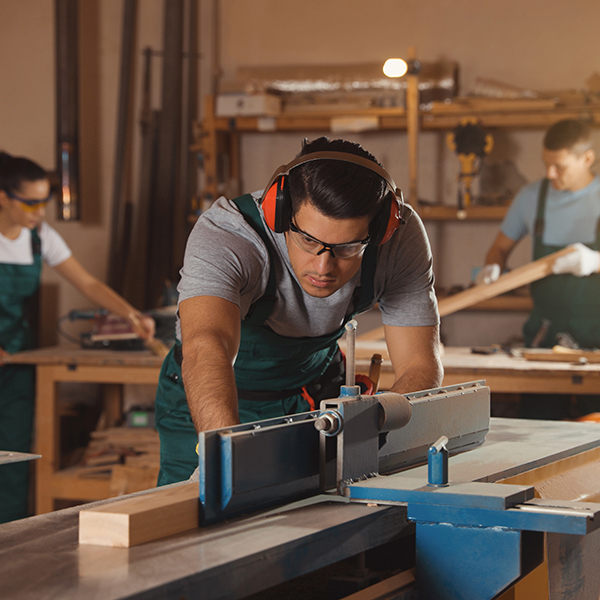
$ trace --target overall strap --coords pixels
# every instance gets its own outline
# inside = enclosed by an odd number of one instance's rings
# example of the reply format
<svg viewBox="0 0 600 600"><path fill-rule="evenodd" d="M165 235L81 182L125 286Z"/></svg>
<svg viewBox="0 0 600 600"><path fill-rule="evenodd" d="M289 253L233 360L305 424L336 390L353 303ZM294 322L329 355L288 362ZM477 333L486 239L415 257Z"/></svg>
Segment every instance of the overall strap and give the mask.
<svg viewBox="0 0 600 600"><path fill-rule="evenodd" d="M542 241L543 234L545 227L545 209L549 180L545 177L541 183L538 196L536 218L534 226L534 238L537 240Z"/></svg>
<svg viewBox="0 0 600 600"><path fill-rule="evenodd" d="M270 315L276 298L276 285L274 269L270 268L274 264L271 244L266 232L257 206L253 198L249 193L232 200L237 206L245 220L255 231L260 236L268 251L270 260L268 281L264 295L251 306L249 312L243 321L257 325L262 325Z"/></svg>
<svg viewBox="0 0 600 600"><path fill-rule="evenodd" d="M370 305L375 295L374 286L374 280L377 262L378 250L378 246L368 246L363 256L362 263L360 294L358 301L355 305L354 314L360 313L366 310Z"/></svg>
<svg viewBox="0 0 600 600"><path fill-rule="evenodd" d="M36 255L41 255L41 238L39 237L39 233L37 227L31 230L31 245L33 254L35 259Z"/></svg>

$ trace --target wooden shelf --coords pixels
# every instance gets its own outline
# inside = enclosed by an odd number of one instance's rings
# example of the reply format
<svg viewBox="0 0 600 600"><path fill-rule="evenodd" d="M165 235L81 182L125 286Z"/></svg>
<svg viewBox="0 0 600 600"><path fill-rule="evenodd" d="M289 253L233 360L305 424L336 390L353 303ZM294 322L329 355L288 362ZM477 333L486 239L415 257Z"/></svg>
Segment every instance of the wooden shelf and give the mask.
<svg viewBox="0 0 600 600"><path fill-rule="evenodd" d="M450 221L498 221L503 219L508 209L508 205L498 206L472 206L460 211L454 206L445 206L419 205L417 210L422 219L427 220Z"/></svg>
<svg viewBox="0 0 600 600"><path fill-rule="evenodd" d="M499 128L530 128L535 129L546 128L559 119L588 117L595 125L600 125L600 105L574 104L570 106L560 106L552 99L538 100L508 100L457 98L450 104L432 103L430 110L421 110L418 117L420 130L441 130L455 128L466 116L478 118L484 127ZM331 131L332 121L338 118L368 117L377 119L377 130L407 130L407 110L399 107L389 108L347 109L317 109L309 111L285 111L276 116L253 117L243 116L223 117L208 113L203 123L203 129L210 129L223 132L253 132L306 131L310 130ZM198 150L201 146L196 144L191 148ZM211 101L211 108L215 105Z"/></svg>

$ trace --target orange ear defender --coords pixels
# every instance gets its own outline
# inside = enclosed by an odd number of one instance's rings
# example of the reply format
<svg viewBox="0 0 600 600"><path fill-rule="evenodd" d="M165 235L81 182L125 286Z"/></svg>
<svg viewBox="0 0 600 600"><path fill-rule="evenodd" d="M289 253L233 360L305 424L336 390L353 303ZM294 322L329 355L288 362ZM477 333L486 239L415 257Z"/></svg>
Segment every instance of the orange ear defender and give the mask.
<svg viewBox="0 0 600 600"><path fill-rule="evenodd" d="M326 152L322 151L300 156L289 163L278 168L265 188L261 202L266 224L273 232L282 233L288 230L291 212L291 199L288 188L287 177L290 171L300 165L317 160L338 160L359 165L376 173L386 182L389 190L380 213L373 219L374 231L370 244L375 245L385 244L403 221L402 214L403 198L402 193L388 173L376 163L363 157L345 152Z"/></svg>

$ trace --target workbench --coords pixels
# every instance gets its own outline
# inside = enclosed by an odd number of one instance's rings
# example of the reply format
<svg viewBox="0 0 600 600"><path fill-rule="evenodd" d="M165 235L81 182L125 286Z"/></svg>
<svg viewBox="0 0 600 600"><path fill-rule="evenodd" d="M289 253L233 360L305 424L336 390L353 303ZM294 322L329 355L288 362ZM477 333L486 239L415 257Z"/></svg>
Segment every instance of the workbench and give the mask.
<svg viewBox="0 0 600 600"><path fill-rule="evenodd" d="M180 597L237 599L258 592L395 539L411 544L405 506L385 507L350 503L338 496L316 496L312 503L291 505L262 514L238 518L126 549L78 545L78 513L83 507L76 507L0 525L0 597L15 600L60 598L64 600L84 598L110 600ZM450 481L471 480L495 482L600 447L600 427L595 424L493 418L485 443L476 449L450 457ZM427 466L422 466L405 473L426 478Z"/></svg>
<svg viewBox="0 0 600 600"><path fill-rule="evenodd" d="M122 384L157 384L163 359L146 351L121 351L81 349L77 347L52 347L17 353L4 358L5 362L36 365L35 450L42 457L36 461L35 493L35 510L37 514L53 511L55 507L54 501L58 499L86 501L97 500L109 497L109 480L105 478L80 478L74 469L60 469L60 428L58 384L62 382L81 382L102 384L106 426L111 427L120 423L122 415Z"/></svg>
<svg viewBox="0 0 600 600"><path fill-rule="evenodd" d="M472 353L469 347L445 347L442 357L444 372L443 386L453 385L468 381L485 380L492 393L529 393L580 394L598 394L600 390L600 364L584 364L565 362L527 360L523 358L510 356L503 352L486 355ZM375 353L381 353L384 359L381 372L380 389L388 389L394 383L394 373L388 357L384 341L357 341L356 354L356 372L369 373L370 358Z"/></svg>
<svg viewBox="0 0 600 600"><path fill-rule="evenodd" d="M43 457L36 462L36 514L54 511L54 500L66 499L90 501L109 497L109 483L106 479L78 477L74 470L60 470L60 427L57 384L61 382L89 382L103 384L104 402L108 426L113 426L121 420L121 390L124 383L156 385L163 360L147 351L134 352L55 347L13 354L6 362L36 365L37 378L35 439L36 443L35 451ZM494 393L534 393L595 394L600 388L600 364L582 364L530 361L500 353L490 355L472 354L469 348L446 347L442 359L445 372L443 386L484 379ZM371 354L379 351L386 359L385 341L365 342L357 341L357 372L368 373ZM395 379L389 358L382 365L380 389L389 388Z"/></svg>

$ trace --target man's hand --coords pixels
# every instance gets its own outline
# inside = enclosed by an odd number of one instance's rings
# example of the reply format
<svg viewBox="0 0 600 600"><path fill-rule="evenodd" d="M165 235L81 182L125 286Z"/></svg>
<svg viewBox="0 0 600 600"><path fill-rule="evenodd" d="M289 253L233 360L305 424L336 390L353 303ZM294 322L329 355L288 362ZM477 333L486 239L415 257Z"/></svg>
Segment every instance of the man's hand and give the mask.
<svg viewBox="0 0 600 600"><path fill-rule="evenodd" d="M476 285L485 284L489 284L494 282L498 280L500 276L501 272L500 265L496 264L485 264L481 269L477 275L475 281Z"/></svg>
<svg viewBox="0 0 600 600"><path fill-rule="evenodd" d="M582 243L576 243L569 246L573 251L563 256L556 259L552 267L553 274L572 274L580 277L589 275L598 272L600 265L600 253L589 248Z"/></svg>

